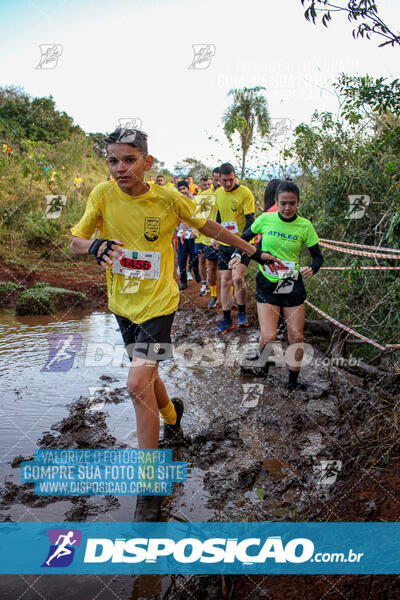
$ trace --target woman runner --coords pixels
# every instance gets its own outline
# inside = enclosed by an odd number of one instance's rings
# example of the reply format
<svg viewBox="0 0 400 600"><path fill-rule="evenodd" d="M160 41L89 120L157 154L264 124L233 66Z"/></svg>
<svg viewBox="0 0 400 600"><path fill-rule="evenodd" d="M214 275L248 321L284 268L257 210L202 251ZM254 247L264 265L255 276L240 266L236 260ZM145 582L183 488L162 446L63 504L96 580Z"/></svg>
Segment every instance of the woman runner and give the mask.
<svg viewBox="0 0 400 600"><path fill-rule="evenodd" d="M269 367L272 363L267 360L272 350L271 343L276 341L279 316L281 307L287 324L289 345L297 344L293 357L289 347L289 373L288 384L290 391L296 388L303 352L303 336L305 316L305 305L306 293L302 277L309 279L319 270L323 263L318 237L311 222L298 214L300 200L299 187L288 179L280 184L276 193L278 212L262 213L241 236L244 240L250 240L258 233L262 235L262 251L267 251L283 261L286 268L275 274L267 267L261 266L256 279L256 301L261 333L259 342L260 348L252 367L243 364L242 371L250 374L267 376ZM310 266L299 267L299 254L303 243L307 246L313 259Z"/></svg>

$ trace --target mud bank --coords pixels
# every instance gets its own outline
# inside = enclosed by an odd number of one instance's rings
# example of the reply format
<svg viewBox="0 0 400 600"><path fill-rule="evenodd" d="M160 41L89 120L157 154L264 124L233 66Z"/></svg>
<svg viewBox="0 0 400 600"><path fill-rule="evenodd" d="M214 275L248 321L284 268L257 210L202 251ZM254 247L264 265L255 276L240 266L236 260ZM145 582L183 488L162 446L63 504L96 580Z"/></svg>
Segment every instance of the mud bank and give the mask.
<svg viewBox="0 0 400 600"><path fill-rule="evenodd" d="M38 448L69 448L100 448L127 447L110 434L106 422L106 411L97 409L112 403L118 404L126 399L126 388L120 388L103 394L99 391L96 396L95 400L82 397L68 406L69 414L59 422L52 425L50 431L44 431L42 436L37 443ZM74 506L65 512L65 521L85 521L89 516L98 515L114 509L119 505L118 498L111 496L100 497L46 496L35 495L34 484L6 481L0 489L0 509L6 513L0 513L1 520L10 520L6 512L11 505L18 504L33 508L40 508L56 502L70 502ZM19 454L11 462L11 467L18 469L21 462L33 460L33 456L25 457ZM107 382L111 378L103 377ZM108 389L104 384L105 391Z"/></svg>
<svg viewBox="0 0 400 600"><path fill-rule="evenodd" d="M172 496L163 500L162 520L196 520L197 514L207 514L204 520L237 521L362 521L397 520L400 506L399 443L392 426L397 420L398 384L386 385L367 374L350 374L343 370L328 370L321 361L308 363L300 372L301 389L293 394L287 389L287 369L278 358L267 379L241 376L237 366L241 347L257 341L258 331L254 326L244 330L233 330L219 339L214 333L220 315L205 308L207 298L197 298L197 286L193 285L182 298L172 334L177 345L200 348L200 359L188 352L179 366L171 365L170 372L182 371L181 395L187 407L183 422L187 436L183 445L174 449L174 459L187 461L188 479L185 484L175 486ZM257 598L327 600L343 598L387 600L399 597L400 589L396 578L363 576L357 577L328 576L176 577L163 578L162 591L158 591L160 578L147 578L146 594L132 593L140 577L113 577L110 581L122 598L165 600L181 598ZM107 427L107 407L130 401L123 384L109 393L97 394L95 401L83 396L68 406L68 414L41 434L36 445L42 448L95 448L126 447L126 443ZM10 520L10 508L17 503L32 508L67 500L71 503L65 513L65 520L82 521L98 516L105 520L119 501L116 497L92 498L38 497L33 492L33 486L7 481L0 492L1 520ZM202 398L206 394L214 412L197 414L191 401ZM314 344L314 357L322 358L326 349L309 336L307 341ZM12 460L12 466L17 469L20 462L32 458L19 455ZM223 365L215 366L218 353L228 358ZM110 377L103 377L105 390L110 381ZM286 341L282 340L282 349L286 350ZM215 361L208 362L207 355Z"/></svg>

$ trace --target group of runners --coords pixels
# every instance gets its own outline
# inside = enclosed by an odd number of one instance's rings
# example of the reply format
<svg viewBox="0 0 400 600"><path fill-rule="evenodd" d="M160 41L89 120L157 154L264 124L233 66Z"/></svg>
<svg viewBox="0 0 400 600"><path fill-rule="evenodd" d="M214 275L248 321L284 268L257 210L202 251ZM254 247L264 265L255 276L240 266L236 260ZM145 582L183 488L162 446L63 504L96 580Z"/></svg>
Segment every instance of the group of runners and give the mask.
<svg viewBox="0 0 400 600"><path fill-rule="evenodd" d="M310 221L298 215L300 196L295 182L274 180L269 183L265 192L265 211L256 218L254 197L250 189L239 183L232 165L226 162L213 170L212 177L205 175L200 179L198 192L194 196L190 190L191 181L176 178L168 185L157 177L155 182L145 182L145 173L151 169L154 158L148 153L147 136L143 132L120 127L107 137L107 162L112 179L98 184L89 195L84 214L78 224L72 228L72 252L78 255L92 254L106 271L109 310L115 314L131 363L126 384L136 412L138 444L140 448L157 448L159 444L159 414L164 420L164 444L181 438L182 399L169 397L158 371L159 362L172 357L171 330L179 299L178 285L174 278L174 256L173 237L177 234L180 272L180 289L185 289L186 257L196 248L201 295L210 289L210 307L215 307L217 300L217 271L220 275L220 298L223 314L216 333L222 335L235 327L232 317L233 290L238 309L237 327L247 327L246 304L248 292L245 281L246 271L251 259L260 264L256 282L256 298L260 329L259 352L247 357L242 366L242 373L265 377L268 373L272 345L277 336L279 318L282 311L286 321L289 345L295 346L294 365L289 365L288 386L293 391L296 387L303 352L304 302L306 296L303 278L308 279L316 273L323 263L317 235ZM312 259L311 266L299 266L299 254L303 243L308 247ZM92 240L95 230L100 228L103 238Z"/></svg>

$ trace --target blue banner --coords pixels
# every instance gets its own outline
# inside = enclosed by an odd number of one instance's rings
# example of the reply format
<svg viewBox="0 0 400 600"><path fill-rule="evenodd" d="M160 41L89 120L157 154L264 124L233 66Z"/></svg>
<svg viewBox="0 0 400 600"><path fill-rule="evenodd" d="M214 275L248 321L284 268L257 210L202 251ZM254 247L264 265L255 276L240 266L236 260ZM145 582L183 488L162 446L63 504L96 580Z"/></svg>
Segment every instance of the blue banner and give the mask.
<svg viewBox="0 0 400 600"><path fill-rule="evenodd" d="M279 523L265 522L243 523L132 523L128 522L100 523L24 523L2 522L0 526L0 574L7 574L251 574L400 574L400 523Z"/></svg>

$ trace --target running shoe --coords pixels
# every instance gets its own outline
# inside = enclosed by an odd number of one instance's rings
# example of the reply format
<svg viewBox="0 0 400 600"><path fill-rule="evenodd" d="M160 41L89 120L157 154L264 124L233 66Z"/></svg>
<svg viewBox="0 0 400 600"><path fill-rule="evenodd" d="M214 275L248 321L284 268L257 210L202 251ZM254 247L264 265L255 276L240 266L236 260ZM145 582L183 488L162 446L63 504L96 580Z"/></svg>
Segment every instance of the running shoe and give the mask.
<svg viewBox="0 0 400 600"><path fill-rule="evenodd" d="M188 281L192 281L193 279L193 277L190 271L187 273L187 279Z"/></svg>
<svg viewBox="0 0 400 600"><path fill-rule="evenodd" d="M260 377L268 377L269 367L274 365L276 363L261 358L263 350L259 350L256 352L249 353L245 356L244 361L240 367L240 370L242 374L255 376Z"/></svg>
<svg viewBox="0 0 400 600"><path fill-rule="evenodd" d="M270 365L271 366L275 364L271 362L267 362L264 366L253 366L253 367L245 365L241 365L240 368L241 374L254 376L259 377L267 377L268 375Z"/></svg>
<svg viewBox="0 0 400 600"><path fill-rule="evenodd" d="M164 422L164 428L163 441L174 442L181 442L183 439L183 433L182 429L180 425L184 409L183 403L181 399L177 398L172 398L171 401L175 408L177 417L175 425L170 425Z"/></svg>
<svg viewBox="0 0 400 600"><path fill-rule="evenodd" d="M289 382L288 385L288 387L290 391L294 391L298 389L299 386L297 382Z"/></svg>
<svg viewBox="0 0 400 600"><path fill-rule="evenodd" d="M213 296L211 296L207 306L209 307L207 308L212 308L216 307L216 306L218 302L218 298Z"/></svg>
<svg viewBox="0 0 400 600"><path fill-rule="evenodd" d="M199 291L199 296L202 296L207 294L208 293L208 289L206 284L202 284L202 285Z"/></svg>
<svg viewBox="0 0 400 600"><path fill-rule="evenodd" d="M239 312L238 315L238 327L249 327L249 325L246 314L245 312Z"/></svg>
<svg viewBox="0 0 400 600"><path fill-rule="evenodd" d="M234 326L232 320L224 317L222 321L220 323L217 329L217 333L219 334L223 334L227 332L229 330L234 328Z"/></svg>

